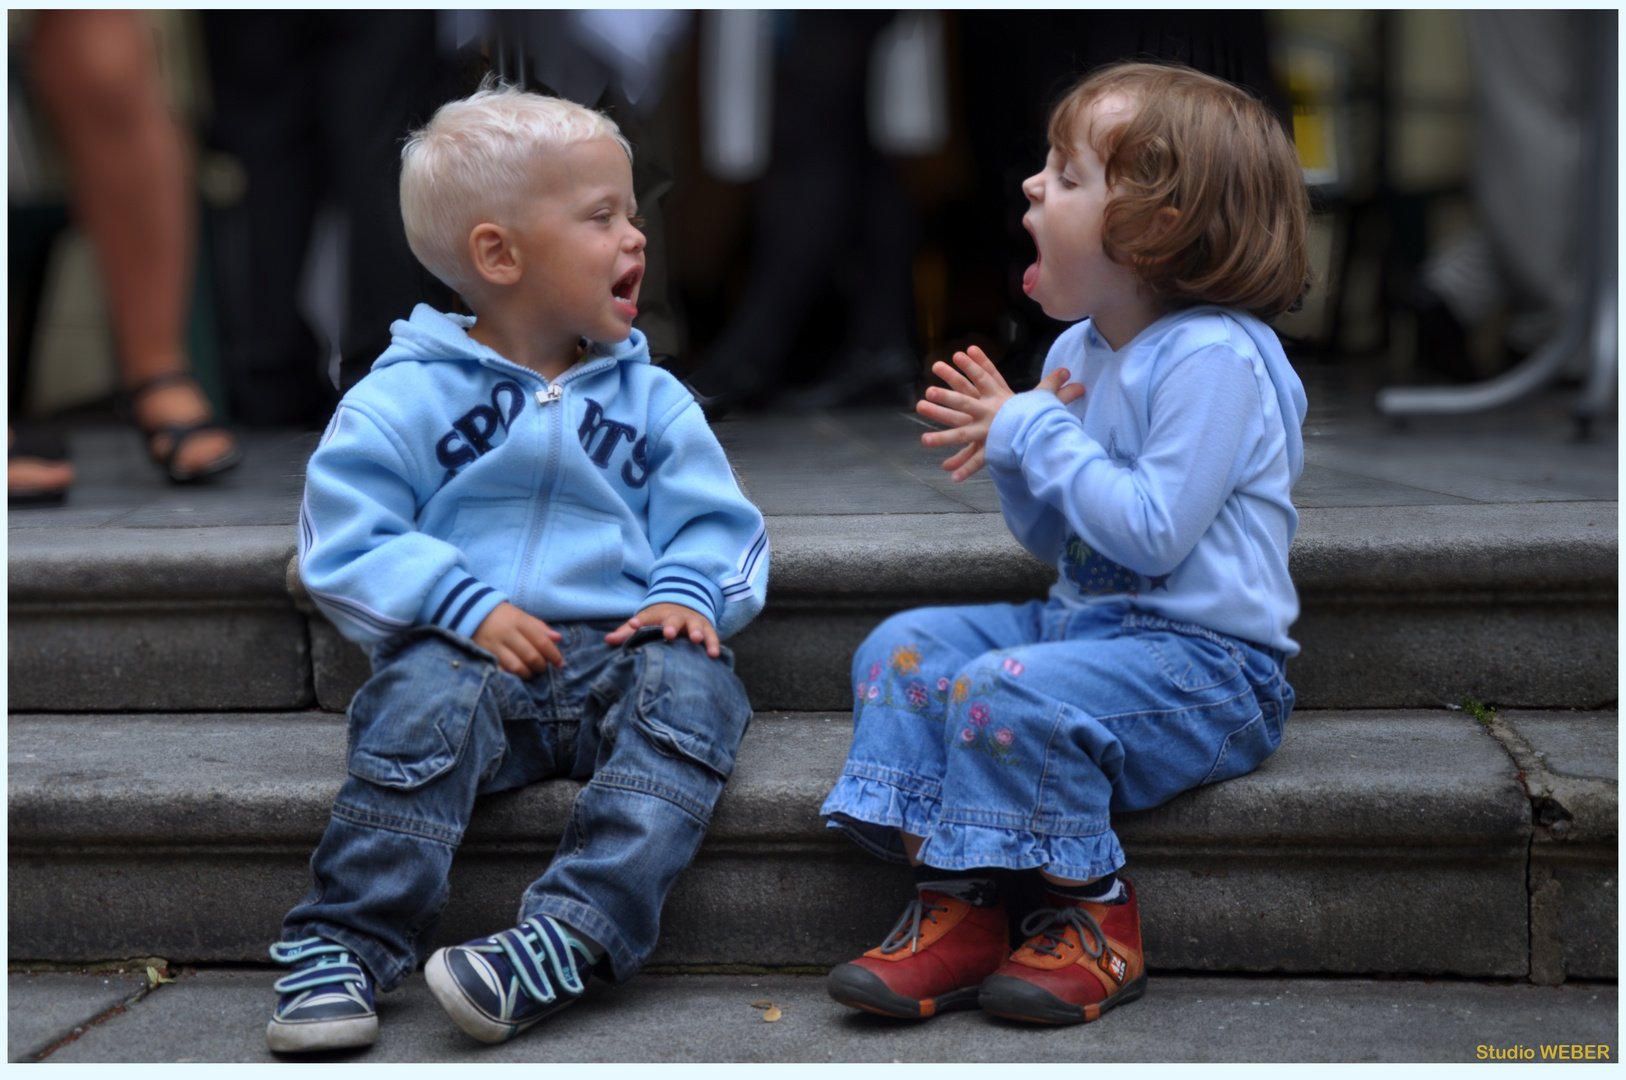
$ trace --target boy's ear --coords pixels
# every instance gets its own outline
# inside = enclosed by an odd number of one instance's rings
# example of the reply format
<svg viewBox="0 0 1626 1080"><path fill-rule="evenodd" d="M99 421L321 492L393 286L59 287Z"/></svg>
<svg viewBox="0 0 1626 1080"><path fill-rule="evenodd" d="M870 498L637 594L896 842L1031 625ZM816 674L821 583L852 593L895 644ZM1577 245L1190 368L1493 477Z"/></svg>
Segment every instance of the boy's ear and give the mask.
<svg viewBox="0 0 1626 1080"><path fill-rule="evenodd" d="M474 270L481 280L494 285L511 285L519 281L522 271L522 255L514 244L510 230L489 221L475 226L469 237L469 251Z"/></svg>

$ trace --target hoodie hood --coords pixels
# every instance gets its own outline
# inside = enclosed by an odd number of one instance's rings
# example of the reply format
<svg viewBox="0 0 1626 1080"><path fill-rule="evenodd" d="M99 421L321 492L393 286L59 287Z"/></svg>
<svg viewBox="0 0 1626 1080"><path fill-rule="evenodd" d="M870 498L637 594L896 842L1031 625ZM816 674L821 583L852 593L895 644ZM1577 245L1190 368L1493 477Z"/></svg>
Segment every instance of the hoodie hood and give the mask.
<svg viewBox="0 0 1626 1080"><path fill-rule="evenodd" d="M420 302L414 309L409 319L394 321L391 326L392 342L373 364L373 370L403 361L465 360L479 362L499 361L512 364L507 358L472 338L468 333L477 320L472 316L444 313ZM590 342L582 363L605 357L627 362L649 362L647 340L641 331L634 329L626 340L612 344Z"/></svg>

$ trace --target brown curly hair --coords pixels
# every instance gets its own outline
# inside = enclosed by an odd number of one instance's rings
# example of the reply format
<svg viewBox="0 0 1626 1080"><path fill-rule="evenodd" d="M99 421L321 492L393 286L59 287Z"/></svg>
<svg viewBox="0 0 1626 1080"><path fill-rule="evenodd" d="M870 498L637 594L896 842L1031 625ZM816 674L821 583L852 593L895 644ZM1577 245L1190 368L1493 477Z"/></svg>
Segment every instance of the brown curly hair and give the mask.
<svg viewBox="0 0 1626 1080"><path fill-rule="evenodd" d="M1117 190L1103 211L1103 245L1114 260L1130 264L1141 283L1173 308L1205 302L1242 309L1268 320L1294 307L1309 287L1308 237L1310 206L1297 153L1279 122L1258 100L1234 85L1178 64L1122 63L1096 70L1067 93L1051 112L1048 135L1052 146L1073 157L1078 137L1087 138L1105 166L1106 182ZM1132 105L1120 122L1085 129L1091 105L1114 93L1126 97Z"/></svg>

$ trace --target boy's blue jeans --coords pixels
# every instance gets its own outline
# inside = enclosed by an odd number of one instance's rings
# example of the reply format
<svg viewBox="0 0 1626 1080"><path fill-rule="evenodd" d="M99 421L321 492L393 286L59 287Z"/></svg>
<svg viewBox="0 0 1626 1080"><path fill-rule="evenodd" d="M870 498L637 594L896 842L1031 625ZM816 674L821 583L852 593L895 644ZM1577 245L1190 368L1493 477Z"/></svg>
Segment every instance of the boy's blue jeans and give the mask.
<svg viewBox="0 0 1626 1080"><path fill-rule="evenodd" d="M697 850L752 713L727 649L715 660L684 637L667 643L657 627L644 630L620 647L603 642L614 622L559 625L566 666L523 680L500 669L492 656L467 640L428 627L387 640L373 651L373 674L349 706L349 773L334 804L328 828L311 861L315 887L283 920L283 941L319 936L351 948L385 991L394 988L425 957L448 895L448 870L478 797L553 777L592 778L579 793L557 852L546 872L525 891L516 921L549 914L604 945L616 982L630 977L656 946L661 904Z"/></svg>
<svg viewBox="0 0 1626 1080"><path fill-rule="evenodd" d="M888 618L861 646L854 659L855 733L847 764L821 812L867 850L890 861L907 862L899 831L925 838L918 855L929 866L948 870L1044 868L1056 877L1080 880L1115 872L1125 857L1110 824L1110 812L1151 808L1190 788L1249 772L1275 750L1294 700L1280 653L1137 610L1126 600L1074 610L1058 602L916 609Z"/></svg>

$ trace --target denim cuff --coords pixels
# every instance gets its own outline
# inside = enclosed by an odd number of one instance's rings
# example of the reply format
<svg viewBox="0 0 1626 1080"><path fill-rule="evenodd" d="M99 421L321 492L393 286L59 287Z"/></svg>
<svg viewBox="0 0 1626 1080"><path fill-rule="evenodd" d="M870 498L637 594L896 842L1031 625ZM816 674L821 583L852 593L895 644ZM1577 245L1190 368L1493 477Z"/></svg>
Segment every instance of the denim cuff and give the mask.
<svg viewBox="0 0 1626 1080"><path fill-rule="evenodd" d="M1074 879L1088 879L1114 872L1125 863L1125 855L1114 832L1110 828L1091 835L1044 835L1027 831L957 822L939 824L926 838L919 854L927 865L950 870L961 870L991 867L1019 870L1041 868L1053 876Z"/></svg>
<svg viewBox="0 0 1626 1080"><path fill-rule="evenodd" d="M912 791L884 781L847 772L842 775L821 808L820 814L829 819L826 827L842 831L868 852L890 862L907 863L899 832L923 837L930 833L940 813L940 800L935 793Z"/></svg>
<svg viewBox="0 0 1626 1080"><path fill-rule="evenodd" d="M547 915L565 924L573 930L586 935L603 947L611 968L611 981L616 984L623 983L635 974L646 957L638 957L616 927L598 910L567 898L551 895L542 895L534 904L523 907L519 914L521 924L525 919Z"/></svg>
<svg viewBox="0 0 1626 1080"><path fill-rule="evenodd" d="M292 926L283 926L281 939L284 943L317 937L342 946L354 953L373 980L376 991L382 993L394 990L417 966L414 958L408 958L404 964L375 938L347 927L321 921L311 921Z"/></svg>

